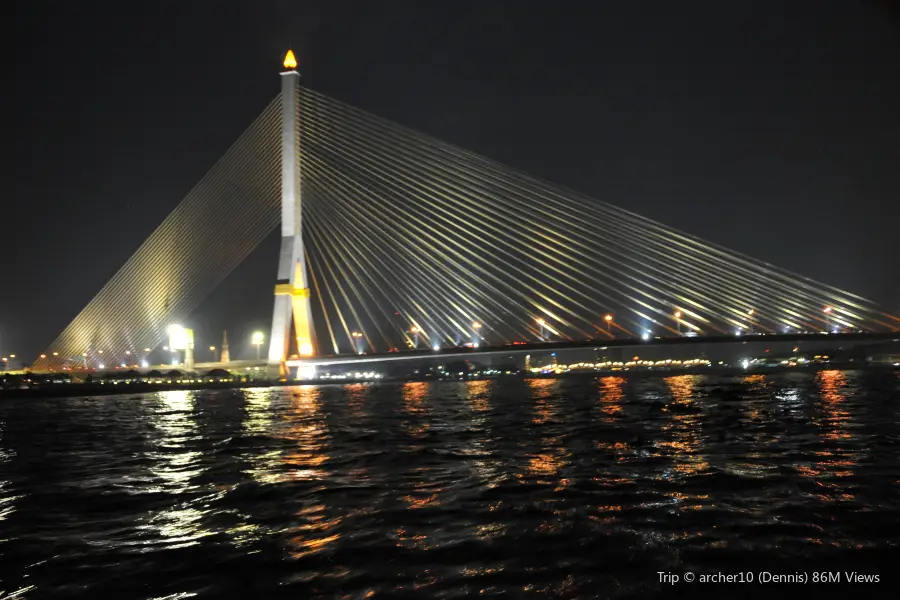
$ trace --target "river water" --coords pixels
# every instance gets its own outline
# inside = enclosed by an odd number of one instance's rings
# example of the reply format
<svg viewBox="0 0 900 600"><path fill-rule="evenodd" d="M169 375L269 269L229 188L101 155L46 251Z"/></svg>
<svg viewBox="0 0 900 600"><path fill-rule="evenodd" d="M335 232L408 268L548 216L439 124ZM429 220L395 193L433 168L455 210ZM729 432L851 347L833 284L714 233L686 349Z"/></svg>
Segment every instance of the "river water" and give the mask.
<svg viewBox="0 0 900 600"><path fill-rule="evenodd" d="M377 384L207 391L39 400L8 400L0 403L0 597L29 598L443 598L481 596L580 598L640 598L672 593L689 596L748 597L829 592L894 598L900 529L900 372L827 371L727 378L699 376ZM758 584L759 572L785 574L841 571L844 582L823 584ZM757 583L714 585L684 582L685 573L755 573ZM849 571L880 575L879 584L845 584ZM660 572L682 576L678 583L660 583Z"/></svg>

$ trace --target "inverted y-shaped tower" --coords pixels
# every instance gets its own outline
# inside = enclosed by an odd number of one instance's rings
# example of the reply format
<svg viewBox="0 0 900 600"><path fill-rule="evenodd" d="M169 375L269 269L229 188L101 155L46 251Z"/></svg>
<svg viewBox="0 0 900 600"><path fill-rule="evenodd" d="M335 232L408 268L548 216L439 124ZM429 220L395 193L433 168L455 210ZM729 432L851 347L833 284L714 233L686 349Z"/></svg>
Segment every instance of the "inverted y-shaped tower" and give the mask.
<svg viewBox="0 0 900 600"><path fill-rule="evenodd" d="M298 94L300 76L296 69L297 65L293 52L289 50L284 61L285 71L281 73L282 83L282 171L281 242L268 361L273 368L279 364L282 376L287 376L288 371L285 363L290 354L292 325L298 354L302 357L312 357L316 351L312 321L310 292L307 281L302 233L299 120Z"/></svg>

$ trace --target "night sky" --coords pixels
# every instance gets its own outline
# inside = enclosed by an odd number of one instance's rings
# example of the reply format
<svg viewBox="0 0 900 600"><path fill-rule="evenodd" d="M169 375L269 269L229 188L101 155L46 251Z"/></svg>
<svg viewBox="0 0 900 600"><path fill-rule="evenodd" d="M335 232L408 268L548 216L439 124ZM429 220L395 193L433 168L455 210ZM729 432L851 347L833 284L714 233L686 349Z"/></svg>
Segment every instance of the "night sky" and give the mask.
<svg viewBox="0 0 900 600"><path fill-rule="evenodd" d="M892 3L811 0L738 2L705 1L551 2L236 1L70 2L30 0L3 4L2 143L0 219L3 265L0 277L0 351L33 360L73 318L278 92L280 63L288 46L296 52L305 86L534 174L813 278L869 297L900 313L898 205L900 201L900 19ZM266 243L202 306L193 322L201 344L215 343L228 326L233 356L245 352L249 330L268 325L277 255L275 239Z"/></svg>

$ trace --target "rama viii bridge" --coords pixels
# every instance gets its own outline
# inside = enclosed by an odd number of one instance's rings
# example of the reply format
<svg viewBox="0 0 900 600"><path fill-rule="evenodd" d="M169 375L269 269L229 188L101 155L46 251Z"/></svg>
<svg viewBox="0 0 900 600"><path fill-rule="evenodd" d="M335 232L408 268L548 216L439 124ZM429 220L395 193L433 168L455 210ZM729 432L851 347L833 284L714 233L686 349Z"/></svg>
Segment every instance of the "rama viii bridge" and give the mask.
<svg viewBox="0 0 900 600"><path fill-rule="evenodd" d="M288 52L281 75L281 91L92 300L57 337L33 367L37 370L58 370L68 365L97 364L159 347L166 339L168 325L187 321L201 302L279 225L282 240L275 279L272 324L266 363L289 378L315 358L398 352L416 356L415 349L441 352L448 348L570 342L802 333L892 332L900 329L900 320L864 298L757 260L594 198L523 173L482 156L366 112L300 85L294 53Z"/></svg>

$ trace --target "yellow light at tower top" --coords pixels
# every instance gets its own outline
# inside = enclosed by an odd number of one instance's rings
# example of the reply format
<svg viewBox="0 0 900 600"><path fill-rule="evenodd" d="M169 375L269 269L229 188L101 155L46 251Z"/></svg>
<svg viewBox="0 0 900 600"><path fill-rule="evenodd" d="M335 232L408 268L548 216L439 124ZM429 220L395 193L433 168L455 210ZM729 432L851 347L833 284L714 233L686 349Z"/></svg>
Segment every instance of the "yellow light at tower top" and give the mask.
<svg viewBox="0 0 900 600"><path fill-rule="evenodd" d="M289 49L285 57L283 64L285 68L290 69L296 69L297 63L295 56L292 50Z"/></svg>

